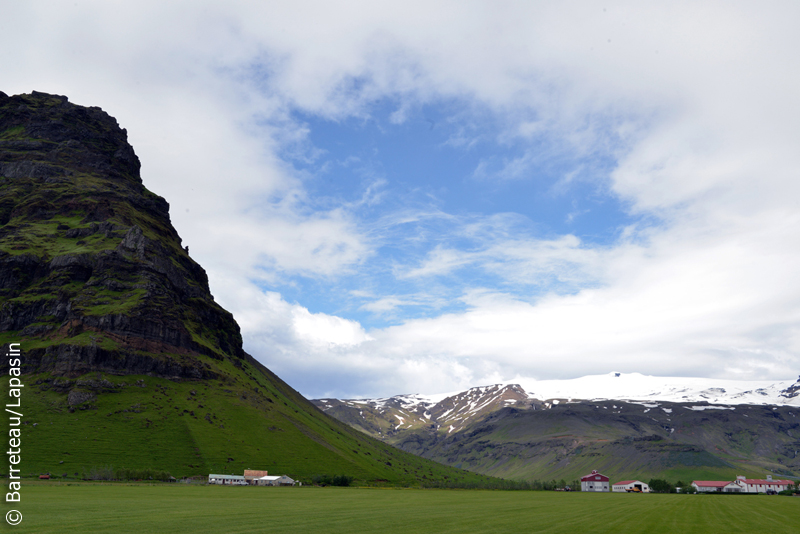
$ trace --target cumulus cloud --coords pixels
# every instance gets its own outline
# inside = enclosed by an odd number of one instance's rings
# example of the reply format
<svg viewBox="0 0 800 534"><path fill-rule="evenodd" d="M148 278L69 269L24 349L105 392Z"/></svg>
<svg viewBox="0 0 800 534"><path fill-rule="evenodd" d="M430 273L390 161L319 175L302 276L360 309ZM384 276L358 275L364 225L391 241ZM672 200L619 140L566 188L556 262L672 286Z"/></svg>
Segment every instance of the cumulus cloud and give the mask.
<svg viewBox="0 0 800 534"><path fill-rule="evenodd" d="M170 200L173 221L194 256L208 270L214 294L242 324L247 349L305 394L372 395L450 390L515 376L568 377L610 370L739 378L784 378L796 375L800 348L799 224L800 167L798 35L793 25L800 9L793 3L644 4L640 2L543 4L521 3L408 2L379 5L364 2L80 3L24 2L6 5L0 24L0 44L11 53L0 56L0 90L10 94L37 90L65 94L79 104L101 106L124 125L141 160L144 185ZM612 162L585 177L621 203L635 219L610 244L591 244L570 232L542 234L519 223L514 214L449 212L439 204L393 205L379 177L351 198L319 198L291 158L320 158L298 113L333 121L367 120L376 101L395 102L389 124L403 125L419 106L458 103L449 145L468 152L483 143L522 147L516 156L497 156L472 169L482 181L530 181L530 170L566 158L585 168L597 157ZM394 325L366 329L354 313L321 313L278 292L298 279L317 279L322 286L348 283L359 313L393 314ZM420 316L400 314L406 308L444 309L442 299L457 301L457 308ZM563 179L556 187L571 188L574 176Z"/></svg>

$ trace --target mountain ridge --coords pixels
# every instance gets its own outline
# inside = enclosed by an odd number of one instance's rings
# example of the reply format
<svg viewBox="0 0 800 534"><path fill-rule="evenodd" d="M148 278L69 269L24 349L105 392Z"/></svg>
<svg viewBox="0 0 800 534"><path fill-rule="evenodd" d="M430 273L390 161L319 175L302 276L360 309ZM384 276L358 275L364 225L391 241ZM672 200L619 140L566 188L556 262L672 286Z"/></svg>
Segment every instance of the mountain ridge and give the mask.
<svg viewBox="0 0 800 534"><path fill-rule="evenodd" d="M317 406L350 426L402 449L447 464L507 478L568 478L582 475L581 470L603 469L619 476L663 476L667 473L709 477L730 476L738 469L756 474L765 470L790 476L800 469L800 398L797 394L800 381L763 381L753 382L655 377L633 374L612 373L570 380L538 382L538 396L517 384L501 384L473 388L451 395L402 395L379 399L315 399ZM609 388L627 384L630 390L614 399Z"/></svg>

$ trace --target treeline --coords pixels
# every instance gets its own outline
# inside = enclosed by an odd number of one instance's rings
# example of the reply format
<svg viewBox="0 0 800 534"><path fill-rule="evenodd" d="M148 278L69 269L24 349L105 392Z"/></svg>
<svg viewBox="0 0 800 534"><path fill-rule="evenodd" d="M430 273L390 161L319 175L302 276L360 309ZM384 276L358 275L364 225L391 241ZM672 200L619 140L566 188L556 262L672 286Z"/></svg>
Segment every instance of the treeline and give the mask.
<svg viewBox="0 0 800 534"><path fill-rule="evenodd" d="M120 481L143 480L168 481L172 479L171 474L167 471L152 469L135 469L119 468L115 469L111 466L102 466L89 469L84 468L81 477L82 480L105 481Z"/></svg>
<svg viewBox="0 0 800 534"><path fill-rule="evenodd" d="M458 481L449 480L427 481L422 483L422 488L439 489L478 489L501 490L544 491L580 491L580 481L576 480L568 484L565 480L555 481L557 480L545 481L536 480L530 481L518 481L502 479Z"/></svg>

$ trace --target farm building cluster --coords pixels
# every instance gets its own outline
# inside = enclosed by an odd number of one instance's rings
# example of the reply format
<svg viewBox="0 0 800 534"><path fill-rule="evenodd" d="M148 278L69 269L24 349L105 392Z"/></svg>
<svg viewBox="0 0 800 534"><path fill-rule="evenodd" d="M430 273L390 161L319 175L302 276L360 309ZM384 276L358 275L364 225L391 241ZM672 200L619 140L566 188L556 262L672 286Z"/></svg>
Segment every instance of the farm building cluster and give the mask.
<svg viewBox="0 0 800 534"><path fill-rule="evenodd" d="M618 482L611 486L609 477L599 473L594 469L592 473L581 478L581 491L588 492L607 492L611 491L616 492L650 492L649 484L636 480L630 480Z"/></svg>
<svg viewBox="0 0 800 534"><path fill-rule="evenodd" d="M266 470L245 470L243 475L209 474L208 481L209 484L227 485L241 485L270 486L293 486L297 483L287 475L275 476L270 476Z"/></svg>
<svg viewBox="0 0 800 534"><path fill-rule="evenodd" d="M762 479L748 479L743 476L737 476L737 479L733 481L693 481L692 486L699 492L706 493L710 492L731 493L777 493L791 488L794 484L791 480L773 479L770 474L766 480Z"/></svg>
<svg viewBox="0 0 800 534"><path fill-rule="evenodd" d="M692 485L698 493L720 492L725 493L776 493L792 488L794 484L791 480L775 479L770 475L765 479L750 479L739 475L735 481L693 481ZM647 483L636 480L630 480L609 484L610 478L595 471L581 478L581 491L590 492L624 492L647 493L651 491Z"/></svg>

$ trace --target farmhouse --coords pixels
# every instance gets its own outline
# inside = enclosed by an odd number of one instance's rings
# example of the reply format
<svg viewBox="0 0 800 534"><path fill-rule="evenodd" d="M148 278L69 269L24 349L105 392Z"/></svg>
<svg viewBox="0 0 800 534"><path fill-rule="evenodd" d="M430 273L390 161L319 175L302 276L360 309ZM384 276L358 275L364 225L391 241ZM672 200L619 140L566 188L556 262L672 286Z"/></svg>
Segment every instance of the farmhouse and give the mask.
<svg viewBox="0 0 800 534"><path fill-rule="evenodd" d="M693 481L691 485L695 488L698 493L709 492L722 492L725 487L732 483L729 481Z"/></svg>
<svg viewBox="0 0 800 534"><path fill-rule="evenodd" d="M244 476L236 475L213 474L209 474L208 481L209 484L230 485L246 485L247 483Z"/></svg>
<svg viewBox="0 0 800 534"><path fill-rule="evenodd" d="M244 472L244 477L248 485L254 485L258 483L256 482L259 478L268 476L268 471L264 470L253 470L245 469Z"/></svg>
<svg viewBox="0 0 800 534"><path fill-rule="evenodd" d="M768 475L766 480L760 479L747 479L743 476L737 476L737 483L743 485L745 492L754 493L781 492L788 489L795 484L789 480L777 479L773 480L772 476Z"/></svg>
<svg viewBox="0 0 800 534"><path fill-rule="evenodd" d="M612 492L639 492L646 493L650 492L650 488L646 483L636 480L630 480L628 481L623 481L615 483L612 487Z"/></svg>
<svg viewBox="0 0 800 534"><path fill-rule="evenodd" d="M270 476L266 470L245 470L243 476L235 475L209 474L208 479L208 484L231 485L248 485L271 486L293 486L297 483L293 479L285 475L277 476Z"/></svg>
<svg viewBox="0 0 800 534"><path fill-rule="evenodd" d="M599 473L593 469L592 473L581 478L581 491L586 492L610 492L609 483L609 478L606 476Z"/></svg>
<svg viewBox="0 0 800 534"><path fill-rule="evenodd" d="M737 476L736 481L693 481L692 485L699 492L746 493L767 493L785 491L793 485L792 481L779 479L773 480L770 474L766 480L758 479L748 479L743 476Z"/></svg>

